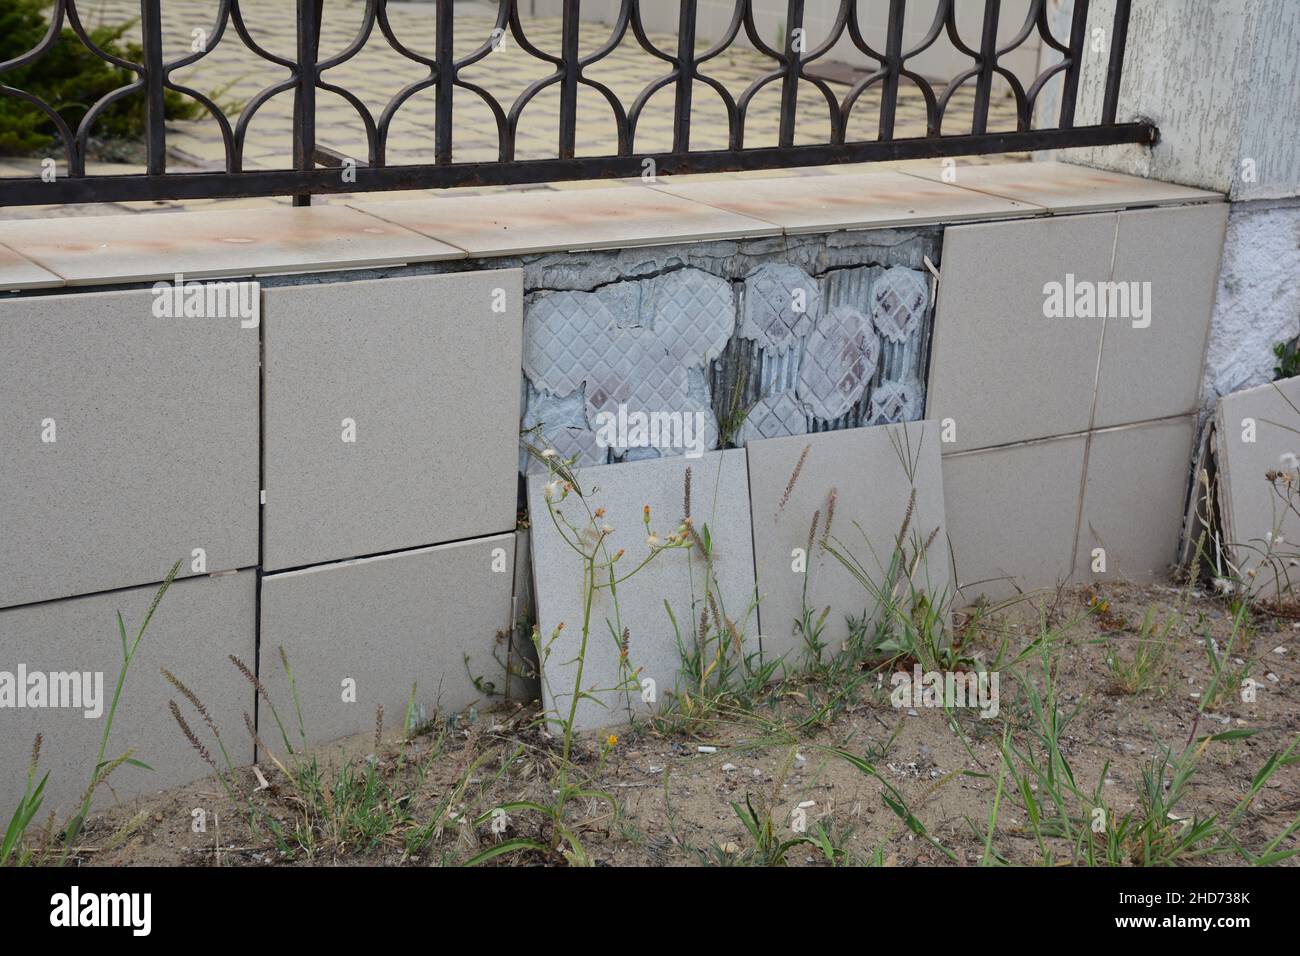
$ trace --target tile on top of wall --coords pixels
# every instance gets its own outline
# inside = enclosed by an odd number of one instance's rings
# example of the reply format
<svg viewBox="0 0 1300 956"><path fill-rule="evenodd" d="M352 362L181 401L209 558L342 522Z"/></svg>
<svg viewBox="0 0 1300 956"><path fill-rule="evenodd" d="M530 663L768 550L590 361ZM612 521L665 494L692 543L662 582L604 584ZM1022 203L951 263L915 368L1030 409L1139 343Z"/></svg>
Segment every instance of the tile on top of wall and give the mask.
<svg viewBox="0 0 1300 956"><path fill-rule="evenodd" d="M1260 565L1263 555L1270 550L1268 535L1280 534L1285 544L1271 548L1275 555L1291 556L1296 550L1292 542L1300 541L1300 521L1287 508L1281 494L1265 476L1271 471L1298 471L1293 460L1282 456L1300 455L1300 376L1226 395L1219 400L1215 420L1219 506L1224 520L1226 540L1234 562L1243 573ZM1288 569L1294 587L1300 587L1300 575Z"/></svg>
<svg viewBox="0 0 1300 956"><path fill-rule="evenodd" d="M517 269L285 287L264 292L265 389L264 394L264 568L277 570L502 532L514 528L517 502L517 459L522 329L522 273Z"/></svg>
<svg viewBox="0 0 1300 956"><path fill-rule="evenodd" d="M605 509L597 524L607 523L613 528L602 544L611 556L620 549L626 551L616 566L624 576L649 555L642 509L649 505L651 528L662 540L677 530L685 514L687 469L690 473L690 517L700 534L707 527L713 550L714 593L720 613L735 624L744 655L758 655L759 641L754 609L754 567L745 451L710 452L693 459L682 456L583 468L575 472L589 507ZM706 562L697 547L664 550L617 587L617 605L606 588L595 592L581 688L596 698L579 700L574 726L585 729L626 723L633 712L644 713L666 706L678 682L680 656L673 618L687 641L692 640L705 604ZM548 475L531 474L527 480L538 621L542 644L543 705L549 717L567 717L572 700L583 621L583 563L550 520L545 495ZM553 506L580 530L588 525L583 500L571 493ZM625 665L616 636L628 628L628 652Z"/></svg>
<svg viewBox="0 0 1300 956"><path fill-rule="evenodd" d="M0 292L33 289L55 288L64 285L64 280L13 251L4 245L0 245Z"/></svg>
<svg viewBox="0 0 1300 956"><path fill-rule="evenodd" d="M1026 591L1052 587L1071 578L1084 463L1085 435L946 456L943 460L943 482L947 523L959 595L958 604L973 604L982 593L995 601Z"/></svg>
<svg viewBox="0 0 1300 956"><path fill-rule="evenodd" d="M542 190L519 193L472 196L449 195L426 199L355 204L355 209L454 245L473 255L509 255L538 252L618 248L676 242L772 235L780 231L770 224L701 204L689 202L643 186L621 186L582 190Z"/></svg>
<svg viewBox="0 0 1300 956"><path fill-rule="evenodd" d="M1185 508L1195 419L1192 415L1167 420L1098 431L1091 434L1087 460L1082 513L1075 564L1075 579L1087 582L1147 581L1164 577L1176 561Z"/></svg>
<svg viewBox="0 0 1300 956"><path fill-rule="evenodd" d="M1116 300L1106 321L1097 391L1096 428L1191 413L1197 408L1210 320L1215 304L1220 261L1229 206L1225 202L1120 213L1111 289Z"/></svg>
<svg viewBox="0 0 1300 956"><path fill-rule="evenodd" d="M0 242L75 285L172 279L178 272L191 279L218 276L267 275L292 271L368 267L461 258L463 251L346 207L324 205L307 208L275 208L16 221L0 223Z"/></svg>
<svg viewBox="0 0 1300 956"><path fill-rule="evenodd" d="M941 422L950 417L956 424L956 440L944 445L945 453L1080 432L1089 428L1103 324L1100 318L1080 318L1065 309L1076 300L1073 291L1080 282L1105 283L1109 278L1117 215L1106 214L950 227L945 232L930 369L927 417Z"/></svg>
<svg viewBox="0 0 1300 956"><path fill-rule="evenodd" d="M663 178L653 189L778 225L789 234L934 223L958 219L978 219L1033 215L1043 211L1034 206L903 175L897 172L888 171L834 176L798 176L776 179L691 182L671 177Z"/></svg>
<svg viewBox="0 0 1300 956"><path fill-rule="evenodd" d="M934 422L914 422L752 441L747 446L762 646L765 663L783 656L787 669L798 670L805 660L806 646L797 627L806 600L814 621L829 606L821 641L833 650L849 637L848 617L873 617L877 607L869 591L849 572L831 550L858 564L878 584L884 581L914 488L917 494L905 544L909 557L922 553L913 581L936 605L952 599L938 430Z"/></svg>
<svg viewBox="0 0 1300 956"><path fill-rule="evenodd" d="M0 300L0 499L0 607L161 581L174 561L183 558L182 575L252 566L257 563L258 495L258 330L241 328L240 319L158 318L153 313L154 296L147 290Z"/></svg>
<svg viewBox="0 0 1300 956"><path fill-rule="evenodd" d="M241 715L254 712L254 689L227 659L231 654L254 666L256 574L246 571L174 582L159 604L129 669L106 752L111 760L129 750L153 770L122 764L111 775L112 789L120 798L155 792L207 776L212 771L184 737L167 706L174 698L191 727L221 764L220 750L201 718L160 672L165 667L205 704L235 765L251 763L254 747ZM116 615L120 612L130 640L134 639L158 588L150 586L0 611L0 682L19 681L14 688L29 704L40 686L46 688L45 705L38 709L16 708L8 700L0 712L0 801L6 816L21 796L35 735L41 733L40 772L50 772L38 824L52 811L60 822L70 817L85 792L123 660ZM61 705L74 690L90 689L92 706L54 706L56 687ZM113 802L107 785L96 794L97 806ZM90 674L88 683L74 676ZM68 681L51 675L74 675Z"/></svg>
<svg viewBox="0 0 1300 956"><path fill-rule="evenodd" d="M1051 161L1041 162L1002 162L974 165L957 165L954 186L1045 208L1055 213L1063 213L1142 206L1218 201L1223 198L1219 194L1163 182L1089 167ZM932 167L908 169L906 174L933 181L944 181L946 168L936 161Z"/></svg>
<svg viewBox="0 0 1300 956"><path fill-rule="evenodd" d="M507 534L268 575L262 579L260 675L286 724L292 745L300 741L290 687L278 650L283 646L301 701L304 731L309 742L323 742L374 730L377 706L383 705L385 727L400 728L414 684L416 702L426 716L459 714L468 719L470 708L485 709L507 691L504 666L509 652L514 534ZM283 738L265 706L260 717L260 737L274 753L283 753Z"/></svg>

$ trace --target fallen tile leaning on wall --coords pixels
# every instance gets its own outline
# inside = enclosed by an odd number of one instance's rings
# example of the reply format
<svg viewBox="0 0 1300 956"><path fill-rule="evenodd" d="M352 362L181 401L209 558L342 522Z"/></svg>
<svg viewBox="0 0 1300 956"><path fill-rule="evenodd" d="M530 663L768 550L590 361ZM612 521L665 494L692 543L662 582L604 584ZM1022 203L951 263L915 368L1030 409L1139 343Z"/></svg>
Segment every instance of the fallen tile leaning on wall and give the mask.
<svg viewBox="0 0 1300 956"><path fill-rule="evenodd" d="M1300 580L1300 465L1300 378L1291 378L1229 394L1219 399L1213 422L1213 432L1205 446L1211 460L1201 459L1199 472L1209 475L1208 487L1198 480L1193 504L1200 520L1195 527L1205 531L1209 541L1208 558L1221 589L1243 588L1270 600L1286 596L1294 601Z"/></svg>
<svg viewBox="0 0 1300 956"><path fill-rule="evenodd" d="M590 549L595 542L586 529L611 528L599 542L602 561L624 550L614 566L624 578L658 547L648 541L642 510L648 506L650 528L662 545L689 514L698 535L708 536L713 560L707 562L697 547L663 549L612 592L607 586L595 590L579 689L589 696L578 700L574 726L579 729L625 724L633 714L653 713L674 696L693 689L682 684L681 655L695 640L703 612L723 619L729 645L741 657L759 658L746 452L730 449L690 459L681 456L625 464L593 466L574 470L582 495L549 488L550 476L534 472L528 478L532 557L541 648L542 700L548 720L568 719L583 638L583 560L569 542ZM551 521L547 495L560 517ZM711 580L712 603L706 597L705 579ZM609 572L601 571L596 578L604 583Z"/></svg>
<svg viewBox="0 0 1300 956"><path fill-rule="evenodd" d="M894 593L902 610L910 613L914 596L922 594L932 608L946 607L953 598L937 426L930 421L752 441L747 446L763 660L783 659L786 670L798 673L817 653L812 644L824 644L823 660L836 654L855 631L868 633L883 611L882 596ZM890 573L896 554L907 572Z"/></svg>

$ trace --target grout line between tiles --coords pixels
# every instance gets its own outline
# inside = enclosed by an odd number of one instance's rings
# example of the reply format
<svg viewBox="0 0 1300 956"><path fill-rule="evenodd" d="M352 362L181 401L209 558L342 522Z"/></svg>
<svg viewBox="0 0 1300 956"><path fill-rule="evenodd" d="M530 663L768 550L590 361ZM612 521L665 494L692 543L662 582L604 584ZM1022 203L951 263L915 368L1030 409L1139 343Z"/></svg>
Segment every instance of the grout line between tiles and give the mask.
<svg viewBox="0 0 1300 956"><path fill-rule="evenodd" d="M75 600L123 593L127 591L151 587L157 589L162 583L162 579L102 589L93 591L36 600L0 607L0 613L15 610L36 608ZM257 569L255 565L248 565L239 567L175 577L173 585L191 581L198 581L232 575Z"/></svg>

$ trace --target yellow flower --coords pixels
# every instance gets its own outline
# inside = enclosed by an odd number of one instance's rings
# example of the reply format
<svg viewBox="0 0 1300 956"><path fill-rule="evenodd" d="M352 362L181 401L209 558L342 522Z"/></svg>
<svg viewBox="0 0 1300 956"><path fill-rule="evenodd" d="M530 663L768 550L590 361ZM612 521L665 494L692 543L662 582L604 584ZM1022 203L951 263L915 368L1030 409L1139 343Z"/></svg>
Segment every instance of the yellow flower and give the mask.
<svg viewBox="0 0 1300 956"><path fill-rule="evenodd" d="M617 735L611 734L607 737L606 743L608 747L612 748L616 746L618 742L618 738Z"/></svg>

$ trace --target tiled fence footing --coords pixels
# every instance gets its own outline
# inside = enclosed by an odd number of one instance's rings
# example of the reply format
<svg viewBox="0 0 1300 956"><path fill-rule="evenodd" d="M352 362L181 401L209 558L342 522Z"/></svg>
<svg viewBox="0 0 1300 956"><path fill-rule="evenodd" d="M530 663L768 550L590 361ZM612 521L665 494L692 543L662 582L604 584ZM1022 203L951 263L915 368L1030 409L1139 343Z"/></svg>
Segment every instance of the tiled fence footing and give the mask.
<svg viewBox="0 0 1300 956"><path fill-rule="evenodd" d="M102 669L110 684L117 672L116 610L136 624L168 565L183 556L182 575L141 644L113 738L158 770L119 767L113 782L122 796L192 779L207 770L172 723L165 703L178 695L158 671L165 666L205 700L236 760L252 758L241 716L260 706L226 655L252 662L261 628L260 672L283 701L278 645L310 692L304 715L312 740L370 729L380 702L390 728L401 724L412 683L424 707L454 711L503 688L526 697L538 685L520 677L528 578L525 536L513 533L521 382L499 370L519 366L524 302L692 268L740 284L764 267L795 266L811 277L899 265L921 270L926 255L942 267L926 418L956 423L956 442L942 445L947 524L959 584L1011 576L1021 588L1092 577L1093 550L1105 547L1108 576L1144 577L1174 560L1200 366L1222 232L1221 204L934 228L711 241L669 247L535 255L265 279L261 332L203 320L153 319L148 289L51 297L33 293L0 301L1 421L13 441L1 462L0 670ZM20 780L35 732L46 731L42 763L52 770L51 806L76 800L98 743L99 722L49 709L1 712L3 787ZM1044 285L1075 279L1152 281L1150 326L1043 316ZM768 362L745 402L776 393L783 369ZM258 726L272 748L278 731L263 709ZM33 444L47 418L54 421L58 440ZM715 409L727 378L708 383ZM348 679L357 681L357 704L344 703ZM492 307L496 289L506 289L504 313ZM260 623L255 567L263 567ZM779 424L790 410L768 409Z"/></svg>

